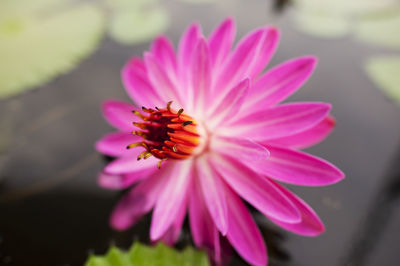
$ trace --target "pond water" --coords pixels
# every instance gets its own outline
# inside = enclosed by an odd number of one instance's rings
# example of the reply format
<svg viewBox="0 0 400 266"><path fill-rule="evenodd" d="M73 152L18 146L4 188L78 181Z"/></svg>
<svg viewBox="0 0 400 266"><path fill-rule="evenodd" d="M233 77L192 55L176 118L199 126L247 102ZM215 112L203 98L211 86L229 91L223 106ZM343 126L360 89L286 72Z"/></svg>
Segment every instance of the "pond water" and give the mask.
<svg viewBox="0 0 400 266"><path fill-rule="evenodd" d="M171 14L171 24L166 34L171 37L175 45L186 26L193 20L199 21L206 33L229 14L235 16L240 37L257 26L271 24L278 26L282 34L280 46L270 65L274 65L291 58L307 54L317 55L320 61L316 72L301 90L291 97L289 101L323 101L332 103L337 125L334 131L323 143L306 150L335 164L346 173L346 180L328 187L314 188L289 186L315 209L326 225L326 233L315 238L297 236L275 226L259 214L253 213L268 245L270 265L336 266L343 265L375 265L396 266L400 258L398 240L400 236L400 205L398 200L400 191L400 109L383 95L366 76L362 66L367 57L382 52L379 48L356 42L350 36L331 40L319 39L297 31L289 8L277 13L264 1L225 1L221 4L192 5L174 1L163 3ZM109 98L127 99L120 81L120 69L131 55L141 55L148 45L123 46L106 38L98 50L70 73L63 75L33 91L0 102L1 140L3 152L0 156L0 265L82 265L89 253L104 253L111 243L126 248L136 239L148 243L150 217L146 217L132 229L123 233L112 231L108 224L108 217L114 205L123 193L105 190L97 186L97 175L108 161L93 149L94 142L111 129L101 116L100 107L102 101ZM182 247L190 242L187 223L178 246ZM232 259L231 265L246 265L236 254Z"/></svg>

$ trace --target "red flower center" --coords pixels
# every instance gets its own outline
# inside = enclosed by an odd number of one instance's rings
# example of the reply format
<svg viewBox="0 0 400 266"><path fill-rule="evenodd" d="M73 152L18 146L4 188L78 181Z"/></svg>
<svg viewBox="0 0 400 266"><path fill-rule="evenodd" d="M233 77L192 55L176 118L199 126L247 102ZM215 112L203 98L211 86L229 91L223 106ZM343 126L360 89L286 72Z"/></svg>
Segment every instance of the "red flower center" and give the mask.
<svg viewBox="0 0 400 266"><path fill-rule="evenodd" d="M191 117L183 113L183 109L176 111L170 107L172 102L168 102L167 107L163 109L156 108L154 109L142 107L142 110L148 115L144 115L136 111L132 111L144 121L142 122L133 122L134 125L142 130L136 131L132 131L132 134L143 137L143 141L131 144L127 146L128 149L140 146L145 148L146 150L139 155L137 159L146 159L153 155L161 160L159 166L163 160L172 159L186 159L190 157L200 142L200 135L198 134L196 121Z"/></svg>

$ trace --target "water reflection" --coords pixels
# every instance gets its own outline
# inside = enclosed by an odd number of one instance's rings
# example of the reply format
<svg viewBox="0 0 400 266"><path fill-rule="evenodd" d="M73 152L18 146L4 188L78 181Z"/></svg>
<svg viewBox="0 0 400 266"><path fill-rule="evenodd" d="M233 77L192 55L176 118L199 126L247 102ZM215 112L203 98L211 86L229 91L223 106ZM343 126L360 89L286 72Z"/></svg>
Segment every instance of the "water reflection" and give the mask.
<svg viewBox="0 0 400 266"><path fill-rule="evenodd" d="M354 266L361 266L366 265L366 263L377 246L394 213L395 208L400 198L400 169L399 165L400 157L400 148L395 156L394 156L385 176L384 177L384 181L380 189L377 190L375 197L372 198L370 206L364 219L359 229L354 236L352 243L350 246L349 253L345 255L342 261L339 265Z"/></svg>

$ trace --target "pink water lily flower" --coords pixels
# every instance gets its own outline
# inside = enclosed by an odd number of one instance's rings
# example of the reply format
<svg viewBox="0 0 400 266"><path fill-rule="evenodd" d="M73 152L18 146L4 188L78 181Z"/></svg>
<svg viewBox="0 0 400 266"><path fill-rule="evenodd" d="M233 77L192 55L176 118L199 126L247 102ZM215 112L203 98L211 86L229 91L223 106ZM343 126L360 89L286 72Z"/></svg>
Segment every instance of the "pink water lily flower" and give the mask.
<svg viewBox="0 0 400 266"><path fill-rule="evenodd" d="M143 58L132 58L123 69L122 78L127 92L135 105L111 99L103 104L104 117L119 131L107 135L96 143L97 150L116 159L107 165L99 178L100 186L111 189L124 189L136 184L118 204L111 215L111 226L118 230L124 230L132 226L145 214L153 210L150 234L151 241L161 240L171 244L177 242L187 211L194 243L199 247L211 251L216 261L220 259L220 238L225 237L244 260L253 265L267 265L266 246L258 228L244 203L249 203L276 224L292 232L307 236L315 236L324 231L324 226L316 214L305 202L280 184L285 183L305 186L322 186L335 183L344 178L344 174L329 162L298 150L315 144L325 138L334 127L335 121L329 114L331 108L330 104L319 102L280 103L303 85L312 73L316 65L316 57L305 56L290 60L263 72L278 46L279 33L276 28L268 26L253 30L232 49L235 33L234 21L228 18L215 29L208 38L204 37L198 24L191 25L180 40L177 51L166 37L159 37L152 44L149 52L145 52Z"/></svg>

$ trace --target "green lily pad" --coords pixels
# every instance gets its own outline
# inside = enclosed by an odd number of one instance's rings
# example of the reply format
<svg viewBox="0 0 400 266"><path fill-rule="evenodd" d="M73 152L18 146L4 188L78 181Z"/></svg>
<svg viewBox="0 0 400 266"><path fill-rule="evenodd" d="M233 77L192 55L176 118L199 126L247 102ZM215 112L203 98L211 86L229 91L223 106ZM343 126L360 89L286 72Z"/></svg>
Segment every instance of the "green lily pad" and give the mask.
<svg viewBox="0 0 400 266"><path fill-rule="evenodd" d="M368 43L389 48L400 49L400 8L392 10L386 10L383 12L372 15L366 16L359 20L355 28L355 37L360 40Z"/></svg>
<svg viewBox="0 0 400 266"><path fill-rule="evenodd" d="M365 66L366 71L369 76L376 85L378 87L391 99L395 101L398 104L400 104L400 77L399 73L400 65L400 56L395 56L391 57L387 56L381 56L379 57L370 58L367 62Z"/></svg>
<svg viewBox="0 0 400 266"><path fill-rule="evenodd" d="M165 9L161 7L135 6L137 5L131 6L128 5L126 9L120 8L115 10L109 26L109 35L115 40L123 44L132 44L144 42L150 40L160 33L166 30L169 23L169 18Z"/></svg>
<svg viewBox="0 0 400 266"><path fill-rule="evenodd" d="M377 20L366 20L360 18L375 16L376 13L386 13L398 7L398 1L396 0L331 0L294 0L295 12L295 21L298 29L311 35L324 38L334 38L341 37L351 32L357 27L359 38L369 42L397 42L398 34L395 38L389 34L395 34L398 32L393 32L393 28L397 25L397 29L399 29L397 22L388 22L384 25L378 25ZM390 29L380 30L386 26L395 26ZM359 23L362 22L366 21L366 23Z"/></svg>
<svg viewBox="0 0 400 266"><path fill-rule="evenodd" d="M294 0L295 5L301 8L309 10L318 11L322 11L329 14L334 15L351 15L364 14L397 5L398 4L397 0L350 0L323 0L325 1L317 0Z"/></svg>
<svg viewBox="0 0 400 266"><path fill-rule="evenodd" d="M68 71L78 64L80 60L90 54L96 47L104 32L104 21L103 12L93 4L80 4L66 0L1 0L0 5L0 99L12 96L37 86L53 78L57 75Z"/></svg>
<svg viewBox="0 0 400 266"><path fill-rule="evenodd" d="M214 0L181 0L179 1L186 2L192 4L204 4L216 2L218 1Z"/></svg>
<svg viewBox="0 0 400 266"><path fill-rule="evenodd" d="M136 242L132 246L129 251L122 251L115 247L111 247L107 253L103 256L90 255L90 256L84 266L208 266L209 262L207 256L204 252L195 250L191 247L187 247L184 251L180 252L165 245L160 242L157 246L151 247Z"/></svg>
<svg viewBox="0 0 400 266"><path fill-rule="evenodd" d="M132 8L136 7L137 8L141 8L147 5L152 5L157 4L157 1L159 0L106 0L106 2L105 2L107 6L113 9L119 9Z"/></svg>
<svg viewBox="0 0 400 266"><path fill-rule="evenodd" d="M302 31L308 34L319 37L324 38L337 38L346 35L351 30L351 26L350 22L346 18L333 16L323 12L297 11L295 18L296 26Z"/></svg>

